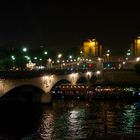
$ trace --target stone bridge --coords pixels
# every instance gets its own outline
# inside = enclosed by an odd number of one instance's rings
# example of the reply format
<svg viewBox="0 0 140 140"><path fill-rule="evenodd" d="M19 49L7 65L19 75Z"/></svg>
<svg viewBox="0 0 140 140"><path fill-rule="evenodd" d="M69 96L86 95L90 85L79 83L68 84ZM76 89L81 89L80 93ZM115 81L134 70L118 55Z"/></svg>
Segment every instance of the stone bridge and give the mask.
<svg viewBox="0 0 140 140"><path fill-rule="evenodd" d="M89 77L85 74L81 74L74 72L76 73L65 73L63 72L54 74L56 73L54 72L41 72L43 73L36 72L32 72L28 71L30 72L6 72L0 73L0 78L1 76L0 83L0 97L2 97L12 90L22 86L32 86L40 89L44 92L41 93L43 93L39 99L34 99L35 101L37 100L41 100L36 102L46 103L50 103L52 100L51 94L49 94L51 90L58 82L62 81L63 84L63 81L67 81L69 83L74 85L81 76L85 76L85 78L87 78Z"/></svg>
<svg viewBox="0 0 140 140"><path fill-rule="evenodd" d="M26 71L8 72L0 72L0 99L7 95L10 91L18 89L18 87L22 87L26 86L35 87L36 89L40 89L42 92L42 93L39 97L34 94L32 96L33 99L32 100L33 102L50 103L52 100L52 96L50 93L50 92L56 84L57 85L65 83L69 83L75 85L80 78L83 78L89 82L93 84L93 82L95 82L94 84L96 85L100 84L127 85L136 85L140 87L140 75L136 74L135 71L129 70L105 70L100 73L101 74L94 72L88 72L84 73L78 72L71 72L63 70L53 71L55 70L51 70L49 71Z"/></svg>

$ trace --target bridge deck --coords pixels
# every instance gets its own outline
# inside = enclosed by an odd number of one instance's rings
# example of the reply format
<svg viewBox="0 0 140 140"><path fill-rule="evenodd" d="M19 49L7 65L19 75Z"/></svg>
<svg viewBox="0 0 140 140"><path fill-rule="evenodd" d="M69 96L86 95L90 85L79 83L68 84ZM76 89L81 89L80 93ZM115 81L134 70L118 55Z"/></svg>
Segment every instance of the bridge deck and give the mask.
<svg viewBox="0 0 140 140"><path fill-rule="evenodd" d="M2 79L6 79L4 78L9 79L15 79L18 78L16 79L23 78L30 78L43 76L48 74L52 74L61 75L68 74L69 72L65 70L49 69L50 70L46 70L32 71L0 71L0 78Z"/></svg>

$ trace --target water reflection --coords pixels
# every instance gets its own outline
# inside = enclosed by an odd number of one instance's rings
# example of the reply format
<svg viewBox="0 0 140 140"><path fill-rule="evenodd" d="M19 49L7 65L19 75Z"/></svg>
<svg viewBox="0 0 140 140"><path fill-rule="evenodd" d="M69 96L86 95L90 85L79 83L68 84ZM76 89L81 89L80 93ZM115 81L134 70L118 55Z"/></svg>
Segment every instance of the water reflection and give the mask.
<svg viewBox="0 0 140 140"><path fill-rule="evenodd" d="M126 101L94 101L90 102L80 101L55 101L52 106L39 106L28 108L24 106L21 110L15 106L13 110L8 107L6 112L4 106L1 112L2 114L0 118L2 125L0 125L0 137L5 137L10 134L12 138L15 140L21 138L23 140L53 140L77 138L86 138L92 136L93 134L98 135L105 135L106 128L107 130L107 135L123 133L132 133L140 133L140 111L138 102L133 102L129 103ZM104 127L107 125L107 128ZM18 134L18 138L17 137Z"/></svg>

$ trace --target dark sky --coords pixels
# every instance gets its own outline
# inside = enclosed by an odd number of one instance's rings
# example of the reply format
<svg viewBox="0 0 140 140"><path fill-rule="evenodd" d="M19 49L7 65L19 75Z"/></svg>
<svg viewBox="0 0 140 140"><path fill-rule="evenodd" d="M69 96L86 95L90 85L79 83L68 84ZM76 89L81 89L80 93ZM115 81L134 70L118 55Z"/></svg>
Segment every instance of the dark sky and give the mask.
<svg viewBox="0 0 140 140"><path fill-rule="evenodd" d="M51 0L42 1L40 0L36 1L24 0L15 1L11 0L6 0L0 4L0 44L16 44L20 45L24 44L28 45L32 47L44 46L50 48L58 48L63 49L67 47L80 47L83 41L87 40L89 38L95 38L102 44L104 48L109 49L111 48L115 50L116 49L129 48L130 44L137 35L140 35L140 10L139 5L136 1L132 0L127 1L103 0L102 1L88 0Z"/></svg>

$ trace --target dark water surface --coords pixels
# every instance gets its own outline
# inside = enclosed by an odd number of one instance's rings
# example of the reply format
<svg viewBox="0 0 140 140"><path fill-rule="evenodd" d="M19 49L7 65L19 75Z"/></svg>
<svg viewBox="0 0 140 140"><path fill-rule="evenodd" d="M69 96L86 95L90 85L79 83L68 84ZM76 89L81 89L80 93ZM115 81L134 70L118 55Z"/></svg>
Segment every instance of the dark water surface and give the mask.
<svg viewBox="0 0 140 140"><path fill-rule="evenodd" d="M131 102L122 100L112 101L66 101L60 100L62 101L54 101L52 105L43 105L11 104L0 104L0 139L4 138L8 140L55 140L83 138L87 138L95 134L96 135L100 136L102 135L120 134L140 134L140 101Z"/></svg>

